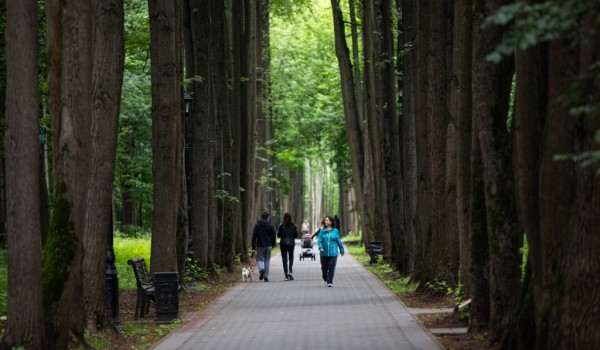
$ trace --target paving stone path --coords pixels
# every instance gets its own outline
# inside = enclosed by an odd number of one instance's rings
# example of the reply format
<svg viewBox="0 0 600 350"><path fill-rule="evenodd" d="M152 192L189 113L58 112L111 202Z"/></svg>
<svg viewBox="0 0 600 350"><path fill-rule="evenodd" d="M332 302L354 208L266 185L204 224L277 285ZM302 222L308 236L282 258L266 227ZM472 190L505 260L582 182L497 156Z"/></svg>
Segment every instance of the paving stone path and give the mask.
<svg viewBox="0 0 600 350"><path fill-rule="evenodd" d="M259 281L257 270L254 275L254 282L238 284L204 310L195 314L178 329L153 348L154 350L229 349L259 350L272 349L407 349L435 350L443 348L428 331L421 326L400 300L396 297L369 272L349 254L339 257L332 289L322 284L318 253L315 261L308 259L298 261L300 247L298 243L295 250L294 281L284 281L281 257L278 253L271 258L270 282Z"/></svg>

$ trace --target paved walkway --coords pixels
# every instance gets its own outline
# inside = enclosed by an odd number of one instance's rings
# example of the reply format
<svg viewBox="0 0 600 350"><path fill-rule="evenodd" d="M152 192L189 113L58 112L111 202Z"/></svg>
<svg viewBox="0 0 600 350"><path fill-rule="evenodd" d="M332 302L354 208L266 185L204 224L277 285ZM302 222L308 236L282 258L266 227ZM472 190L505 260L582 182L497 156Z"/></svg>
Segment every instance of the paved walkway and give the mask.
<svg viewBox="0 0 600 350"><path fill-rule="evenodd" d="M346 350L363 349L442 349L429 333L419 324L400 301L368 271L349 254L339 257L332 289L323 286L318 255L315 261L308 259L298 261L300 247L298 243L295 250L294 281L284 281L281 257L279 253L271 258L270 282L259 281L257 271L253 272L254 283L239 283L217 300L155 346L154 350L218 349L253 350L278 349L342 349Z"/></svg>

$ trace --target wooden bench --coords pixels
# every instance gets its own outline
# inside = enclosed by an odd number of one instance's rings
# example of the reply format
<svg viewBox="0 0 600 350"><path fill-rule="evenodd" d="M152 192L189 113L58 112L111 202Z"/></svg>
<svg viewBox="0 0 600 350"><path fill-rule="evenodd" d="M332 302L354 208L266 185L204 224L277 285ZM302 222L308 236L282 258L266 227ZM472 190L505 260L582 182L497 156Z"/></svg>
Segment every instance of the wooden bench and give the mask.
<svg viewBox="0 0 600 350"><path fill-rule="evenodd" d="M149 308L150 304L155 304L155 295L154 280L150 275L146 264L143 258L128 259L128 264L132 266L136 280L137 290L136 305L134 317L135 320L142 318L149 313Z"/></svg>
<svg viewBox="0 0 600 350"><path fill-rule="evenodd" d="M377 257L379 256L383 256L383 243L380 241L372 241L368 247L367 249L367 253L368 253L370 257L370 261L369 264L377 263Z"/></svg>

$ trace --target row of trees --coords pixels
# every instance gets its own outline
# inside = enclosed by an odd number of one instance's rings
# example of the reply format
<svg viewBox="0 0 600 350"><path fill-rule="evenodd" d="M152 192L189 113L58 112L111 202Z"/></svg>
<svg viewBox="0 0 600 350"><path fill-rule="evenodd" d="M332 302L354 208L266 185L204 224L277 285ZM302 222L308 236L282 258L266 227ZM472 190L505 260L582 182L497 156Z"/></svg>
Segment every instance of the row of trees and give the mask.
<svg viewBox="0 0 600 350"><path fill-rule="evenodd" d="M471 329L489 329L494 341L503 341L508 348L591 348L600 343L596 311L599 262L593 257L600 238L594 234L600 217L598 179L593 166L582 167L577 159L594 160L594 134L600 127L597 114L598 88L597 1L529 2L500 7L508 2L459 0L434 3L410 1L368 0L361 3L331 1L352 178L348 183L348 156L336 151L332 163L337 169L341 198L351 185L365 241L383 240L387 259L426 290L428 284L445 281L471 296ZM46 50L38 47L39 9L35 1L10 0L6 2L6 190L9 267L9 307L3 345L33 348L66 348L69 339L82 338L84 327L93 331L107 325L104 295L104 260L111 219L114 172L126 174L114 158L127 147L116 147L124 63L124 26L131 29L139 22L124 22L123 5L139 8L143 1L98 0L91 3L48 1L40 12ZM183 272L186 242L191 233L199 266L209 269L215 264L232 268L236 257L248 262L249 233L261 207L272 207L274 198L267 190L275 177L292 179L290 209L300 221L302 178L294 163L272 158L273 121L278 116L303 117L270 100L270 13L307 5L300 1L200 1L167 3L149 0L147 12L150 40L149 52L151 59L153 198L151 270ZM50 176L41 176L39 134L40 104L50 114L51 156ZM117 178L123 214L144 203L131 201L131 178ZM520 253L525 233L528 250L526 274L521 276ZM183 94L194 96L189 114L183 113ZM39 97L40 75L47 86L47 101ZM329 135L343 145L346 137ZM49 190L41 178L51 178Z"/></svg>
<svg viewBox="0 0 600 350"><path fill-rule="evenodd" d="M73 339L83 340L84 328L94 332L109 325L105 296L105 263L107 239L113 230L113 183L117 184L121 207L119 219L134 225L136 211L143 201L133 196L135 183L127 174L127 164L116 164L115 158L129 153L139 142L129 131L145 123L135 125L134 114L152 114L152 173L153 183L151 271L183 271L188 238L191 234L198 266L210 270L216 264L232 269L237 256L247 263L251 228L263 207L267 207L266 184L270 179L273 162L267 141L272 138L272 125L267 117L269 94L269 1L147 1L147 12L143 1L101 0L91 2L69 1L11 1L6 2L5 26L6 60L6 101L5 117L7 232L9 275L8 312L2 346L25 346L31 349L65 349ZM139 50L150 55L151 109L124 104L126 128L119 127L122 87L132 83L123 79L125 63L129 74L141 71L139 60L124 57L125 27L137 42ZM39 141L40 110L48 112L50 139L49 188L45 188ZM183 95L193 96L189 113L184 113ZM124 7L135 10L135 16L124 14ZM148 18L149 27L140 24L139 18ZM150 48L142 46L149 35ZM39 86L48 95L41 99ZM126 140L118 144L117 134Z"/></svg>
<svg viewBox="0 0 600 350"><path fill-rule="evenodd" d="M340 67L347 131L352 157L354 191L357 195L365 244L374 239L387 245L386 256L400 271L420 283L419 290L426 291L428 285L444 282L457 287L471 300L470 330L489 330L492 342L502 342L506 348L541 349L592 349L600 344L600 319L597 311L600 264L594 253L600 245L597 227L600 222L600 180L595 163L600 121L598 110L599 45L597 1L480 1L462 0L433 2L373 0L343 3L332 0L337 55ZM521 275L521 252L525 238L527 250L525 274Z"/></svg>

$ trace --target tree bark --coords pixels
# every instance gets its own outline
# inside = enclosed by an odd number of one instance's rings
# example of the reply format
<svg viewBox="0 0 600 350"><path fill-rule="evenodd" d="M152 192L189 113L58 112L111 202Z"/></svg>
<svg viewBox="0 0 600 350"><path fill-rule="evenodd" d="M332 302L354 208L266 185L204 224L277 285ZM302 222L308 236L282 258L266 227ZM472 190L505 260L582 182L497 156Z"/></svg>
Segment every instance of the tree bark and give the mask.
<svg viewBox="0 0 600 350"><path fill-rule="evenodd" d="M478 118L475 130L479 138L481 149L484 173L484 182L490 264L490 337L493 342L499 341L509 327L516 310L521 289L520 274L521 258L519 252L522 240L522 232L517 219L513 168L512 163L513 141L507 124L509 100L513 71L513 58L509 57L499 64L488 62L486 57L500 41L502 30L496 26L483 28L475 20L473 54L473 113ZM478 9L480 16L486 16L497 10L504 3L501 1L487 1Z"/></svg>
<svg viewBox="0 0 600 350"><path fill-rule="evenodd" d="M446 56L448 46L447 33L452 30L445 20L448 16L446 3L437 2L430 7L428 26L429 35L427 49L427 107L425 111L427 116L427 142L429 153L429 178L434 180L429 182L431 222L430 239L425 247L425 257L422 278L418 289L424 292L426 283L437 281L446 281L452 286L456 285L458 268L454 251L456 239L456 223L449 220L449 215L454 216L452 200L448 200L448 194L455 191L448 191L449 183L449 177L447 173L447 151L453 149L448 145L449 133L448 96L447 92L448 60Z"/></svg>
<svg viewBox="0 0 600 350"><path fill-rule="evenodd" d="M385 178L388 189L387 205L389 222L389 255L392 261L400 271L404 272L407 265L406 234L404 228L402 168L401 167L402 159L400 149L400 133L397 98L398 98L397 78L395 62L394 36L392 32L394 21L392 14L392 5L390 0L383 0L381 4L382 12L381 26L382 40L382 87L382 98L384 102L383 114L384 122L383 126L384 142L383 156L385 167Z"/></svg>
<svg viewBox="0 0 600 350"><path fill-rule="evenodd" d="M426 259L426 247L425 242L430 239L431 231L430 202L429 147L427 141L426 113L427 103L427 66L426 62L428 35L427 27L428 23L428 3L421 1L416 4L415 16L416 22L416 34L414 48L415 52L414 56L415 96L415 111L414 116L415 120L416 152L416 174L417 178L416 203L416 216L414 221L416 242L415 271L412 277L413 281L421 282L424 277L424 263Z"/></svg>
<svg viewBox="0 0 600 350"><path fill-rule="evenodd" d="M41 238L39 194L39 129L38 123L39 113L38 107L40 98L38 88L38 38L37 1L10 0L6 2L7 10L6 37L11 38L6 45L6 82L7 86L6 103L6 128L4 138L6 150L6 169L8 268L8 302L7 315L3 338L3 343L7 348L24 347L31 349L44 349L44 324L42 303Z"/></svg>
<svg viewBox="0 0 600 350"><path fill-rule="evenodd" d="M470 176L471 136L472 132L471 117L472 106L471 93L471 69L472 27L471 18L472 0L458 0L454 9L454 24L453 55L452 59L453 67L450 95L450 116L452 123L456 125L456 159L455 163L456 175L456 219L458 231L459 253L459 270L460 282L463 286L463 291L470 291L469 270L469 222Z"/></svg>
<svg viewBox="0 0 600 350"><path fill-rule="evenodd" d="M54 17L48 20L52 22L53 39L61 39L60 44L51 45L58 50L54 54L60 55L60 67L51 66L51 69L59 69L60 74L56 71L49 74L54 77L60 79L60 89L50 91L52 101L58 104L52 108L60 109L60 114L53 118L53 130L55 160L54 165L55 195L48 239L44 249L43 270L52 272L44 274L44 302L48 348L65 348L74 337L82 340L84 324L82 267L84 229L87 206L88 179L90 175L90 153L92 98L92 10L91 3L75 1L65 1L49 9Z"/></svg>
<svg viewBox="0 0 600 350"><path fill-rule="evenodd" d="M170 272L177 272L176 247L176 232L179 192L178 136L181 130L181 106L180 65L177 36L181 34L177 14L181 5L179 1L165 3L155 0L150 0L148 4L150 17L152 70L151 74L152 86L153 153L154 208L152 244L151 253L151 271Z"/></svg>
<svg viewBox="0 0 600 350"><path fill-rule="evenodd" d="M345 34L343 18L338 0L331 0L334 26L335 45L336 55L340 69L341 86L346 130L350 149L353 181L353 188L357 199L356 203L358 207L359 215L363 215L364 211L363 191L364 167L364 147L361 128L361 118L358 97L360 95L357 91L357 78L354 74L357 70L355 69L359 62L355 62L354 69L351 61L348 47L345 38ZM314 222L313 225L318 225L318 222Z"/></svg>
<svg viewBox="0 0 600 350"><path fill-rule="evenodd" d="M519 308L519 320L515 321L514 329L504 341L504 346L508 348L523 349L534 349L536 341L536 322L534 314L535 304L542 298L543 270L542 245L540 227L540 205L539 170L541 162L542 148L540 141L543 137L544 120L547 114L547 89L538 88L548 86L547 76L548 62L548 45L544 43L526 50L517 50L515 55L516 67L515 110L514 116L515 134L515 170L517 206L519 218L527 237L528 247L528 277L524 282L525 293L523 293ZM530 3L536 3L540 1L534 0Z"/></svg>
<svg viewBox="0 0 600 350"><path fill-rule="evenodd" d="M98 328L107 326L106 311L106 265L98 262L106 262L108 234L112 234L113 230L111 218L112 212L112 199L119 112L124 62L124 16L122 0L94 0L93 45L92 92L93 100L91 134L91 172L95 176L90 176L88 186L87 211L85 220L83 272L84 276L84 300L86 327L92 332L96 332Z"/></svg>
<svg viewBox="0 0 600 350"><path fill-rule="evenodd" d="M598 9L592 6L582 16L577 28L578 35L584 35L587 39L573 46L569 37L551 42L549 48L547 116L544 121L539 179L540 187L539 197L543 279L541 300L536 300L536 349L593 348L600 344L600 317L594 310L598 303L598 286L600 265L593 247L600 246L600 237L597 233L600 217L600 180L597 174L597 166L586 167L568 160L559 161L555 157L562 154L578 154L597 149L597 145L592 140L600 125L598 112L589 112L576 116L571 113L572 108L583 105L598 105L600 98L597 87L597 77L591 68L600 57L598 50L599 37L595 31Z"/></svg>
<svg viewBox="0 0 600 350"><path fill-rule="evenodd" d="M403 198L404 216L404 229L406 233L406 264L404 272L408 275L414 274L415 268L416 244L415 227L417 192L417 166L416 143L415 115L416 81L415 57L416 45L415 41L416 11L416 3L412 0L403 1L397 0L398 6L402 12L401 24L399 40L401 42L398 46L398 58L401 74L401 81L398 85L403 89L400 97L402 109L401 115L402 161ZM412 46L412 50L407 49Z"/></svg>

